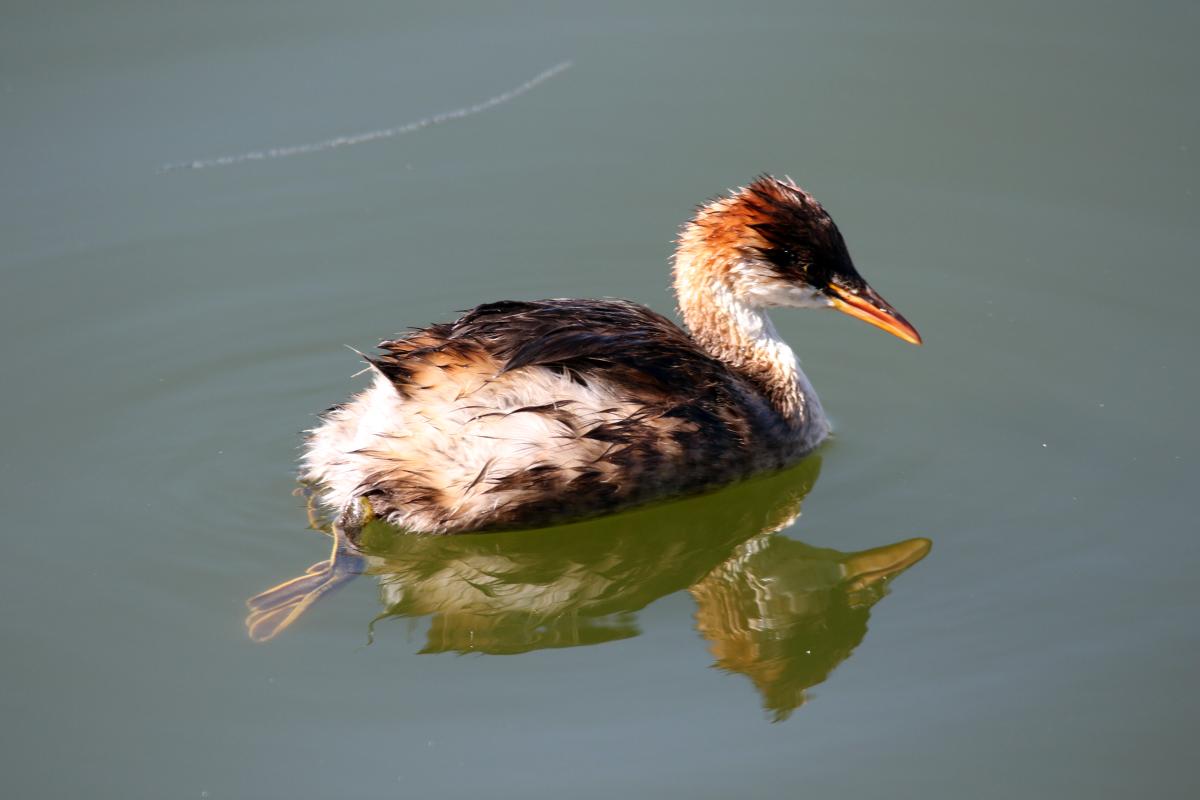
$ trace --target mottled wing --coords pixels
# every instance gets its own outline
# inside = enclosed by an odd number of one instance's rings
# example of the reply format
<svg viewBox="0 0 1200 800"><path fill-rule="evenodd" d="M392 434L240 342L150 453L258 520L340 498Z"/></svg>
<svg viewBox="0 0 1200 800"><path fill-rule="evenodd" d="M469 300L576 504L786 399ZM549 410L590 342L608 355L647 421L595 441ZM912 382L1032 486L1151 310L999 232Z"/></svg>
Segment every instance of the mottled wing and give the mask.
<svg viewBox="0 0 1200 800"><path fill-rule="evenodd" d="M569 495L573 505L599 512L661 494L690 491L737 477L747 471L756 420L763 418L755 393L723 365L708 355L671 321L640 305L620 300L548 300L533 302L508 301L478 306L453 323L436 325L380 345L381 354L370 360L403 397L430 408L430 396L442 397L443 407L471 408L476 420L496 415L535 414L558 421L562 435L541 458L535 455L524 470L502 474L482 463L464 493L502 493L514 499L488 519L491 528L551 519ZM549 370L613 399L611 408L585 408L556 396L539 397L518 408L511 405L511 396L530 394L519 387L540 385L536 371ZM573 437L580 444L573 451L556 449ZM569 459L571 451L585 459L577 463ZM490 406L503 396L502 407Z"/></svg>

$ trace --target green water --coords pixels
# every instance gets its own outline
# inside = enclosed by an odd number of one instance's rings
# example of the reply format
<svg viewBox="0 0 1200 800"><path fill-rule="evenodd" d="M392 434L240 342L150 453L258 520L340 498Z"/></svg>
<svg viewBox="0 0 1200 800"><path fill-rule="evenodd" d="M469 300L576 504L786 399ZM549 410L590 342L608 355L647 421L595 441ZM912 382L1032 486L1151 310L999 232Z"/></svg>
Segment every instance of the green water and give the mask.
<svg viewBox="0 0 1200 800"><path fill-rule="evenodd" d="M495 5L255 3L6 3L0 13L1 504L7 519L0 582L0 788L9 798L908 797L1197 797L1200 617L1197 486L1198 206L1200 11L1189 3L873 3ZM775 315L834 419L837 437L794 470L702 497L556 530L432 541L368 529L363 575L314 600L287 630L261 644L246 635L246 599L324 559L330 545L293 492L299 432L361 381L352 347L499 297L624 296L670 311L666 263L674 230L696 203L761 171L792 174L834 213L861 271L924 335L916 349L839 314L795 311ZM567 58L574 66L506 104L388 139L306 155L163 173L163 164L305 143L401 125L494 98Z"/></svg>

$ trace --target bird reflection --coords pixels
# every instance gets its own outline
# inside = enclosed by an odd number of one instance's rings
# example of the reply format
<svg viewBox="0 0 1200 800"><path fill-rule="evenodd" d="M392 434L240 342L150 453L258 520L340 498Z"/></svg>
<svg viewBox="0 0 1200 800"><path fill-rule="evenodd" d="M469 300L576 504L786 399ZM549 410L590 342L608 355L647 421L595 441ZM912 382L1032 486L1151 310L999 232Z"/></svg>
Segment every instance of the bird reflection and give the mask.
<svg viewBox="0 0 1200 800"><path fill-rule="evenodd" d="M249 599L248 633L256 641L270 640L294 622L314 601L359 573L377 576L383 610L370 627L385 619L430 617L423 653L441 652L511 654L541 649L595 644L639 635L636 612L665 595L687 589L697 603L696 622L720 670L745 674L755 685L769 714L781 721L804 702L806 689L824 681L864 638L870 608L886 594L888 581L921 560L931 550L928 539L910 539L857 553L816 548L778 534L794 521L821 468L818 457L811 457L794 468L699 497L550 529L488 534L448 536L410 535L373 521L353 530L327 526L334 539L333 554L300 576Z"/></svg>

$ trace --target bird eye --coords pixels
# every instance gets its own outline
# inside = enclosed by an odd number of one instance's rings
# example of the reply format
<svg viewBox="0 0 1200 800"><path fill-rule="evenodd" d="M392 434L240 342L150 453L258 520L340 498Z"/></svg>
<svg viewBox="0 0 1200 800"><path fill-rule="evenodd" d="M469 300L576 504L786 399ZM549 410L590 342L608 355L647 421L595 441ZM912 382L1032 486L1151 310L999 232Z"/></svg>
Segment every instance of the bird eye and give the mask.
<svg viewBox="0 0 1200 800"><path fill-rule="evenodd" d="M784 248L770 248L762 251L762 255L773 264L779 267L784 268L792 267L795 263L795 255L791 250Z"/></svg>

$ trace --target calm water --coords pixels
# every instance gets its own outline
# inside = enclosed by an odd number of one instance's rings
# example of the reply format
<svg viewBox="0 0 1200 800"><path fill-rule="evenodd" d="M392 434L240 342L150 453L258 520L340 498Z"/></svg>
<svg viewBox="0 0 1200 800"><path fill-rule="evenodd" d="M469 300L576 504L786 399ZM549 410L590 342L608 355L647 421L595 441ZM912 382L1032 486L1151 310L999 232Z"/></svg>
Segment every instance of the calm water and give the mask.
<svg viewBox="0 0 1200 800"><path fill-rule="evenodd" d="M549 5L513 11L420 4L6 3L0 14L0 301L6 554L0 561L0 790L7 797L197 798L566 797L1196 797L1198 715L1197 362L1200 16L1194 3L881 3ZM835 313L776 314L837 424L837 438L799 468L710 496L553 531L432 541L370 529L364 575L315 601L286 632L255 644L245 630L246 598L300 573L329 550L293 489L299 431L359 382L353 348L490 298L619 295L669 311L666 264L673 233L694 204L763 170L794 175L832 210L864 275L920 329L928 345L915 349ZM568 58L575 66L507 104L399 137L303 156L162 174L161 165L383 129L481 102Z"/></svg>

